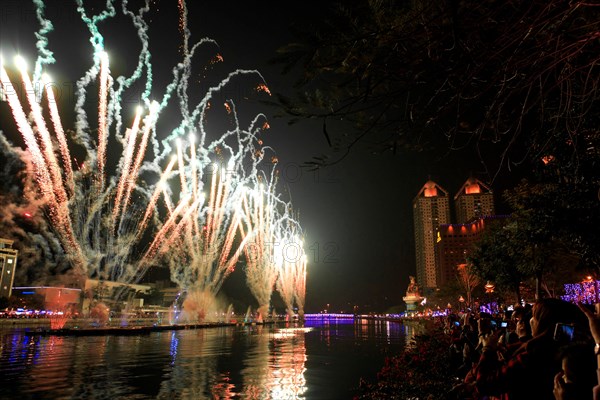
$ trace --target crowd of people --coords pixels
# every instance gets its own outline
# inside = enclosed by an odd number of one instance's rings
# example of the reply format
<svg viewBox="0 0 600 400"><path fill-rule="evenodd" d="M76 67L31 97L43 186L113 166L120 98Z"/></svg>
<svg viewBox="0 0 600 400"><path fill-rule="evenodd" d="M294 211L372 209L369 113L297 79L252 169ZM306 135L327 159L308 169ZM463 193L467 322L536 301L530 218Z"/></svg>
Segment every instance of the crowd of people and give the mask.
<svg viewBox="0 0 600 400"><path fill-rule="evenodd" d="M600 359L600 304L596 305L597 310L585 304L578 305L558 299L540 299L532 305L518 306L512 310L493 315L487 312L451 314L445 320L445 332L450 336L451 344L449 348L452 372L457 380L449 396L458 400L518 400L522 399L551 400L600 400L600 371L598 363Z"/></svg>

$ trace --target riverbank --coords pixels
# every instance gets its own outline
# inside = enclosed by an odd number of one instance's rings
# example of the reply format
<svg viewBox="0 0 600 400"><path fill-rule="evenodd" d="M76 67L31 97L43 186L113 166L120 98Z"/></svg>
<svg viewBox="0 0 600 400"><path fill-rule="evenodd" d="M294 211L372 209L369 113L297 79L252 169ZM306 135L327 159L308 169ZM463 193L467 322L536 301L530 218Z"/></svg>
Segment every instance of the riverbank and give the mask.
<svg viewBox="0 0 600 400"><path fill-rule="evenodd" d="M366 400L371 399L445 399L455 383L451 372L449 354L450 338L444 331L441 322L437 319L420 319L411 321L422 325L423 332L415 335L400 354L386 358L384 363L375 380L370 381L361 378L356 399Z"/></svg>
<svg viewBox="0 0 600 400"><path fill-rule="evenodd" d="M146 399L169 398L261 398L353 399L361 377L374 378L388 355L401 353L412 330L401 325L382 321L343 321L338 319L326 322L308 321L304 324L280 322L265 325L187 329L139 335L73 336L43 336L16 329L1 331L2 356L0 362L4 383L0 389L0 399L59 398L142 398Z"/></svg>
<svg viewBox="0 0 600 400"><path fill-rule="evenodd" d="M0 329L13 328L34 328L50 329L53 324L62 324L62 328L75 329L98 327L98 323L96 319L78 317L80 318L0 318ZM401 317L393 315L363 315L341 314L305 314L305 321L347 319L359 320L382 321L398 323L412 323L423 324L428 320L424 318L413 318ZM172 326L172 324L164 322L164 320L154 317L145 318L143 317L135 317L131 318L111 318L101 326L110 328L133 327ZM244 316L239 316L239 318L233 318L228 321L220 321L205 323L209 325L212 324L241 325L256 324L256 321L248 322L244 322ZM287 321L282 317L278 319L269 319L264 323L282 323L286 322L291 323L298 322L298 320Z"/></svg>
<svg viewBox="0 0 600 400"><path fill-rule="evenodd" d="M273 324L278 323L285 323L285 320L277 321L271 320L263 322L247 322L241 321L189 323L176 324L162 323L155 318L139 318L127 320L110 320L103 324L99 324L96 320L88 318L83 318L69 319L65 321L54 321L48 318L18 318L14 319L0 319L0 330L10 330L14 329L25 330L31 333L57 335L76 335L80 336L91 335L107 335L114 334L118 335L133 334L144 334L158 331L190 329L200 329L214 327L236 326Z"/></svg>

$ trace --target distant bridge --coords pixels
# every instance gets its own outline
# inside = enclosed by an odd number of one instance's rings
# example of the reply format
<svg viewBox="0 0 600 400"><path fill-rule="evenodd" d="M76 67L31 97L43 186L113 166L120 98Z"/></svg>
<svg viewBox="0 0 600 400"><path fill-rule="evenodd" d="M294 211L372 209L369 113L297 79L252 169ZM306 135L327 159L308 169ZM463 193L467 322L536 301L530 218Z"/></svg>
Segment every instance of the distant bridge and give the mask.
<svg viewBox="0 0 600 400"><path fill-rule="evenodd" d="M339 319L365 319L372 320L395 321L400 322L404 319L401 315L397 314L380 314L374 315L348 314L326 313L320 313L318 314L305 314L304 316L305 320L316 320Z"/></svg>

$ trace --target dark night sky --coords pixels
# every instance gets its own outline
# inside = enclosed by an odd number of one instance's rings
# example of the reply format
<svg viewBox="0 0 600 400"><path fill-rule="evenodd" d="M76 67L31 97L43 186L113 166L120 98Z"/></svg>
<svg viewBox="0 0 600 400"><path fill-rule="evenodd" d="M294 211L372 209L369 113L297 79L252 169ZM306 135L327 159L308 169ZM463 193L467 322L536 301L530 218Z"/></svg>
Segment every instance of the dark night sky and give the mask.
<svg viewBox="0 0 600 400"><path fill-rule="evenodd" d="M301 123L290 127L284 119L269 118L271 128L265 136L265 143L275 149L280 162L281 182L300 214L300 221L306 235L305 244L309 258L306 307L309 312L321 310L328 302L336 310L349 310L351 305L371 305L382 311L389 306L403 303L401 299L408 284L408 276L415 273L412 212L412 199L430 176L453 195L472 172L479 168L473 158L457 154L440 161L433 161L433 156L424 154L373 155L365 148L359 148L341 163L317 172L300 169L300 165L329 149L319 123ZM191 44L203 37L210 37L218 42L224 61L221 67L225 74L238 68L260 70L272 92L289 93L294 76L281 76L280 68L266 64L277 48L290 41L289 24L306 22L319 17L318 8L309 2L221 2L189 1L189 27L192 33ZM74 1L58 1L60 7L49 10L49 15L57 20L55 33L50 34L50 48L55 51L58 62L49 68L55 79L69 80L80 76L88 65L92 52L85 32L75 12ZM8 59L13 52L21 51L32 64L34 59L33 32L38 28L29 3L16 1L3 1L0 18L0 49ZM161 11L152 13L151 41L158 82L179 60L177 50L181 40L177 27L177 1L158 0L151 3ZM129 53L122 48L139 48L135 33L125 19L108 23L106 31L106 46L111 56L113 74L134 65L138 51ZM270 117L277 111L255 102L251 106ZM10 134L5 115L1 115L1 129ZM225 290L236 291L234 278Z"/></svg>

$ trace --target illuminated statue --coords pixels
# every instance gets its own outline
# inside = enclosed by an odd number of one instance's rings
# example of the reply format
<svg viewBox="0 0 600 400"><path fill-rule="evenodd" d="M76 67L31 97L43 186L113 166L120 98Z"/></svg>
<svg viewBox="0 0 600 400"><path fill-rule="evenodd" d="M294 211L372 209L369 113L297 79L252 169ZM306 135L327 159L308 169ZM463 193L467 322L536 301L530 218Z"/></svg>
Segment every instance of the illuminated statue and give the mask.
<svg viewBox="0 0 600 400"><path fill-rule="evenodd" d="M419 296L419 288L418 284L417 284L414 276L409 276L410 282L406 292L406 296L409 297L415 296Z"/></svg>
<svg viewBox="0 0 600 400"><path fill-rule="evenodd" d="M403 297L404 302L407 304L407 311L411 312L416 310L417 304L423 300L419 292L419 287L414 276L409 276L410 282L408 287L406 291L406 296Z"/></svg>

